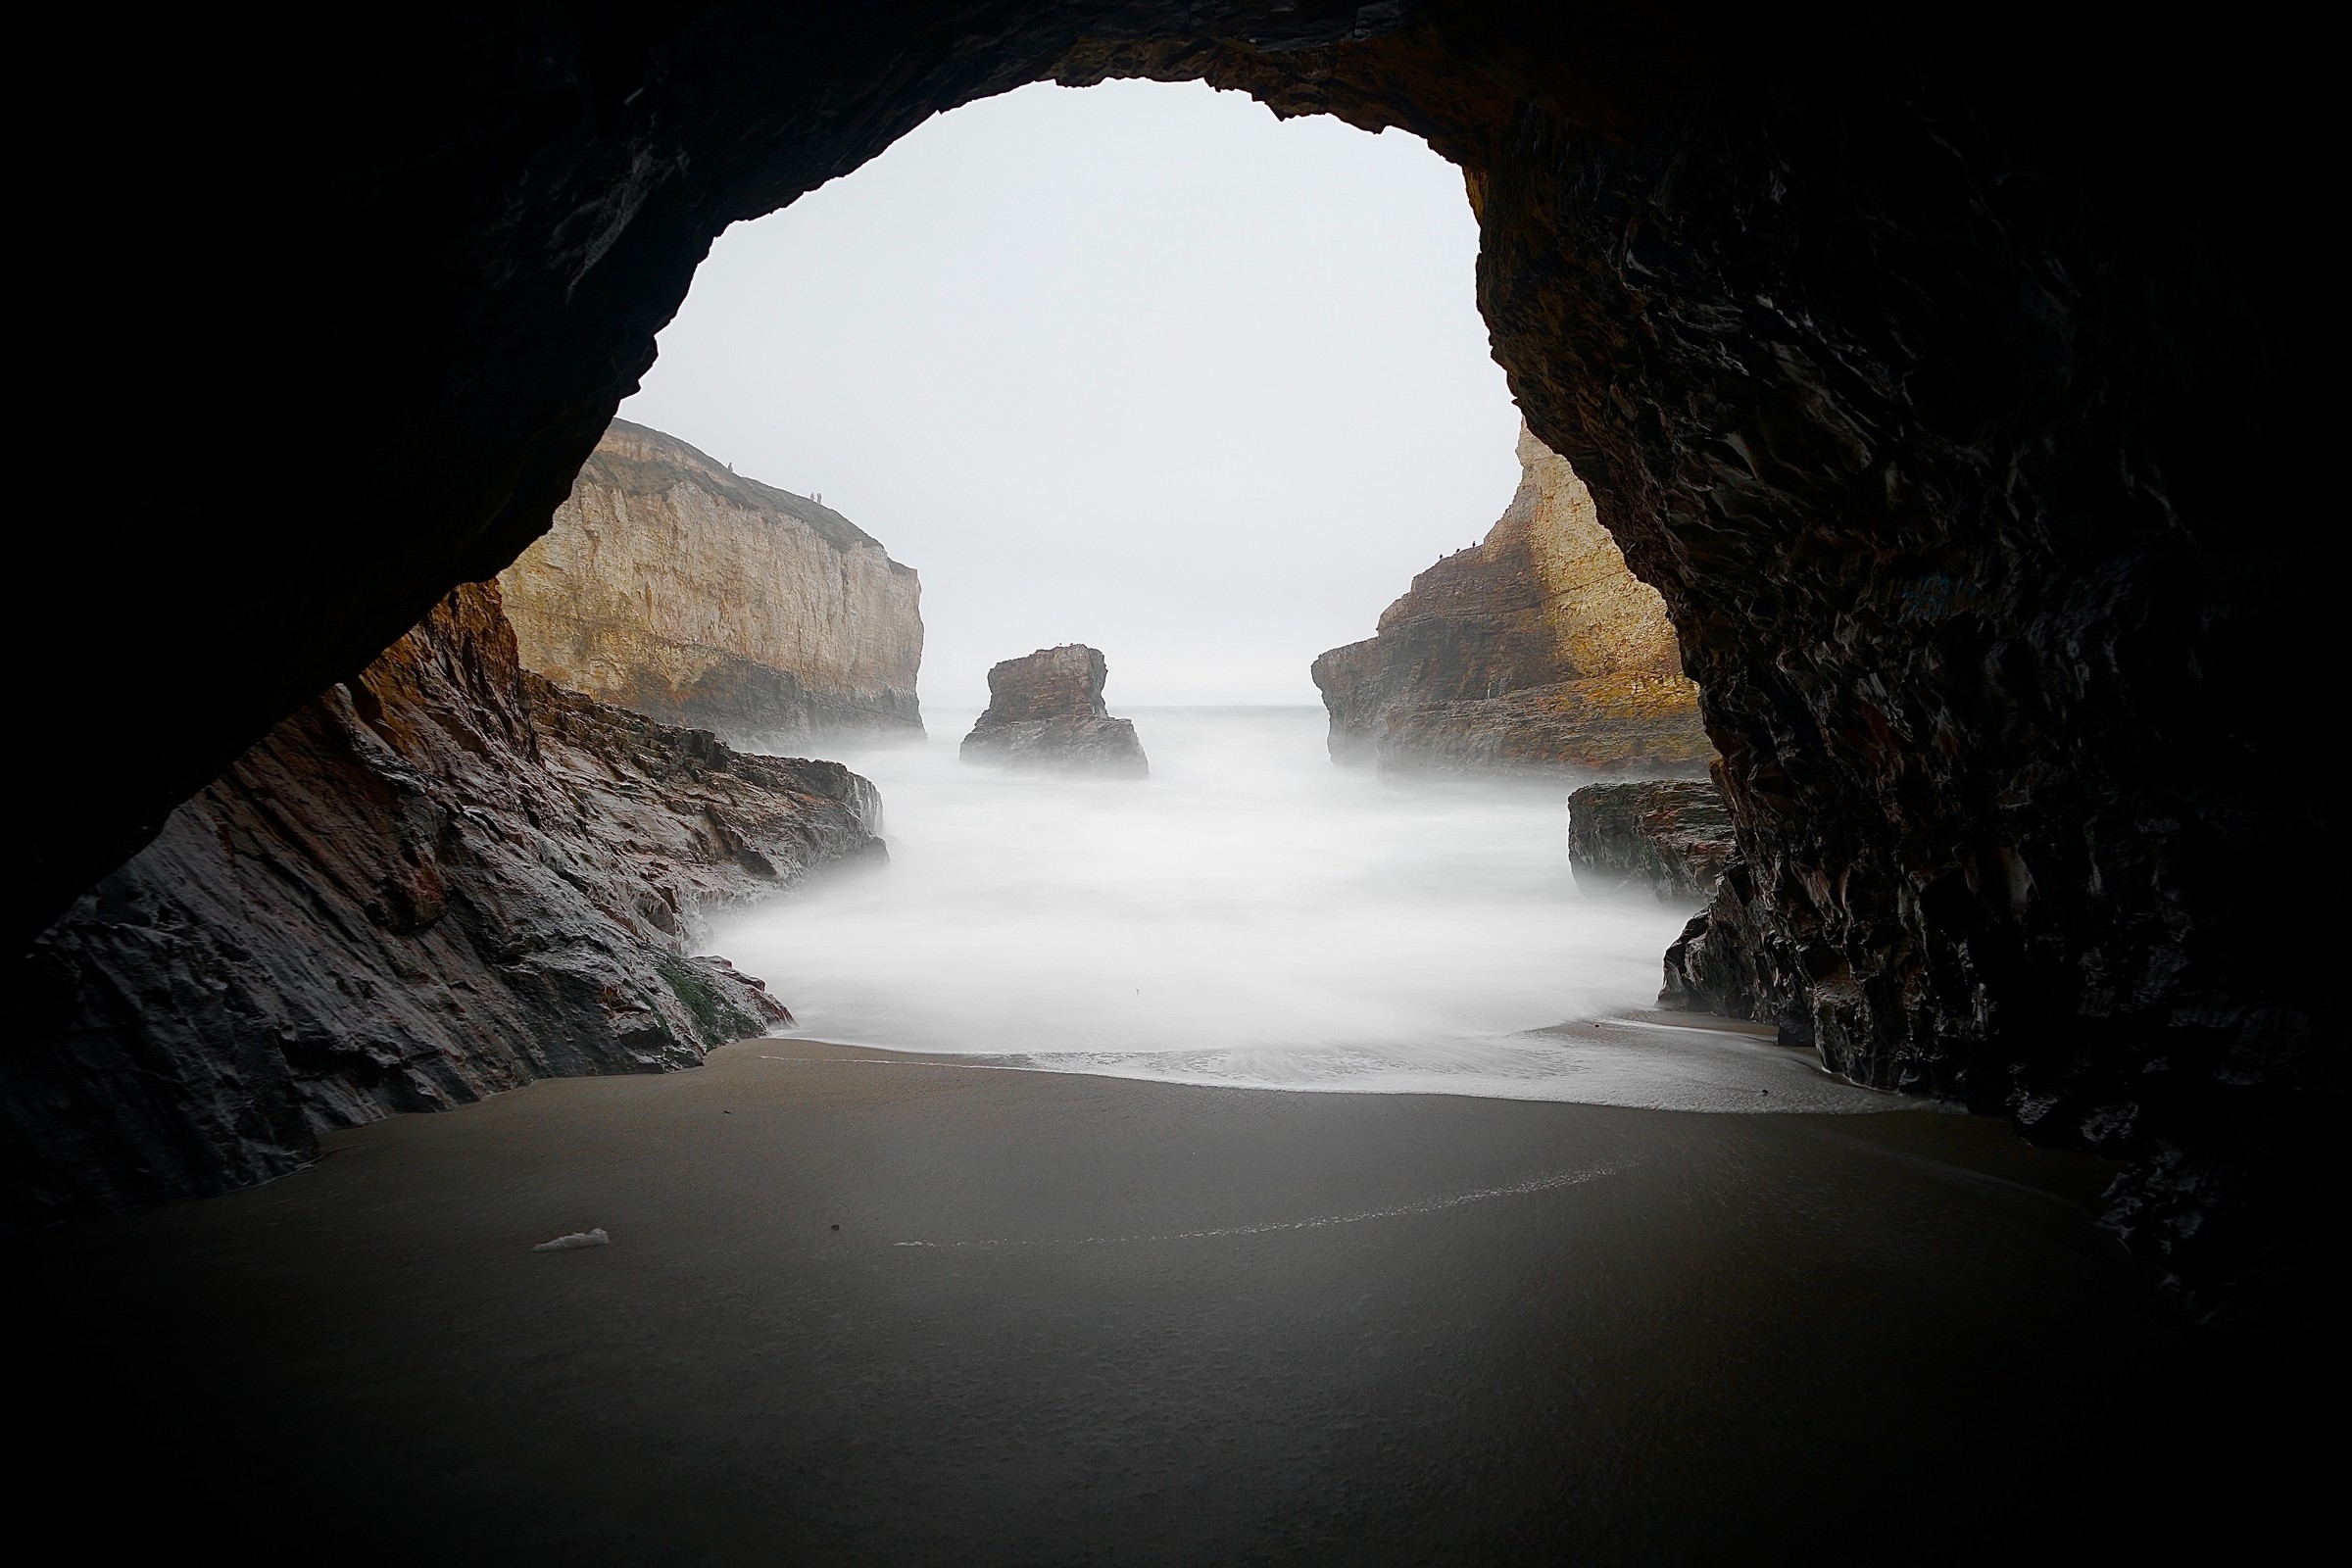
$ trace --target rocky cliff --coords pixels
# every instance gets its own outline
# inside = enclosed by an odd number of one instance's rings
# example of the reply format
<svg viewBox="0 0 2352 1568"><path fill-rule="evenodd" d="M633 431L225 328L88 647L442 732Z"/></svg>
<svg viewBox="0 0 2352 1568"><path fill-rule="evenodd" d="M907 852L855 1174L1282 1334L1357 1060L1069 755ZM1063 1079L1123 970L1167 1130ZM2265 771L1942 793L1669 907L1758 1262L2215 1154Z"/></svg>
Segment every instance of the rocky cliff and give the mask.
<svg viewBox="0 0 2352 1568"><path fill-rule="evenodd" d="M523 664L559 684L673 723L710 730L732 746L782 751L818 734L866 731L921 733L916 682L923 642L917 575L841 514L817 502L742 477L674 437L616 418L586 462L549 530L499 577Z"/></svg>
<svg viewBox="0 0 2352 1568"><path fill-rule="evenodd" d="M1106 777L1144 777L1149 762L1130 720L1108 716L1103 695L1108 664L1101 652L1083 645L1066 645L997 663L988 674L991 702L959 748L962 760Z"/></svg>
<svg viewBox="0 0 2352 1568"><path fill-rule="evenodd" d="M1576 473L1522 426L1518 446L1523 479L1508 509L1480 545L1447 557L1414 579L1410 591L1382 613L1375 638L1329 651L1311 668L1330 714L1330 749L1335 760L1395 767L1471 770L1534 768L1654 776L1704 772L1712 753L1699 719L1695 688L1683 673L1677 639L1657 591L1634 577Z"/></svg>
<svg viewBox="0 0 2352 1568"><path fill-rule="evenodd" d="M1574 792L1568 802L1570 865L1579 889L1589 894L1647 893L1666 905L1693 907L1707 903L1736 851L1735 828L1719 788L1711 781L1666 780L1589 785Z"/></svg>
<svg viewBox="0 0 2352 1568"><path fill-rule="evenodd" d="M313 1157L317 1133L400 1111L448 1107L541 1076L670 1069L789 1016L759 983L690 950L698 912L782 889L826 862L879 855L873 788L836 763L740 756L711 740L557 688L519 667L495 586L462 587L368 669L302 708L173 816L148 850L105 879L41 939L34 954L45 1018L0 1057L8 1223L233 1187L283 1173Z"/></svg>

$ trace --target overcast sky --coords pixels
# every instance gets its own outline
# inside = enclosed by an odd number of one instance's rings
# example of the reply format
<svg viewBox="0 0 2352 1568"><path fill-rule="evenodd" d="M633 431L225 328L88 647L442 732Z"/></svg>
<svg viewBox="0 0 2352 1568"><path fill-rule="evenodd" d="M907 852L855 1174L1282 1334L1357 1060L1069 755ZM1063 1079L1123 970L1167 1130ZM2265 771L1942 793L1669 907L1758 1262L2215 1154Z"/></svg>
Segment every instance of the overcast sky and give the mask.
<svg viewBox="0 0 2352 1568"><path fill-rule="evenodd" d="M1371 635L1378 612L1437 557L1482 537L1514 489L1516 415L1474 305L1476 232L1458 172L1402 131L1371 136L1327 119L1281 122L1249 98L1197 85L1119 82L1078 91L1039 84L934 119L855 173L721 237L625 416L677 435L748 475L798 493L816 492L922 573L927 705L979 706L989 663L1061 642L1091 642L1108 657L1113 712L1123 704L1316 702L1306 667L1322 649Z"/></svg>

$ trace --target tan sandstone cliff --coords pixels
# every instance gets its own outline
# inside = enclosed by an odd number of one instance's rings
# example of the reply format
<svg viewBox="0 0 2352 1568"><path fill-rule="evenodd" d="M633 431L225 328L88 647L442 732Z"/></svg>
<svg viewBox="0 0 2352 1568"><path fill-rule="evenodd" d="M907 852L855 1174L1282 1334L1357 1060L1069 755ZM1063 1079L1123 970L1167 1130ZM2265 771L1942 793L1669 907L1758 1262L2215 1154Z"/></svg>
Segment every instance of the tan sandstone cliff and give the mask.
<svg viewBox="0 0 2352 1568"><path fill-rule="evenodd" d="M1375 638L1328 651L1312 666L1331 719L1330 747L1336 760L1452 770L1536 767L1601 774L1702 775L1714 754L1699 720L1696 687L1683 673L1678 641L1656 591L1633 576L1572 467L1521 425L1518 449L1523 480L1507 510L1481 544L1447 557L1415 578L1410 591L1382 613Z"/></svg>
<svg viewBox="0 0 2352 1568"><path fill-rule="evenodd" d="M675 723L711 730L731 745L752 750L780 750L821 733L922 730L915 690L922 646L918 576L842 515L814 501L743 478L681 440L616 419L585 466L550 530L499 577L523 662L558 684Z"/></svg>

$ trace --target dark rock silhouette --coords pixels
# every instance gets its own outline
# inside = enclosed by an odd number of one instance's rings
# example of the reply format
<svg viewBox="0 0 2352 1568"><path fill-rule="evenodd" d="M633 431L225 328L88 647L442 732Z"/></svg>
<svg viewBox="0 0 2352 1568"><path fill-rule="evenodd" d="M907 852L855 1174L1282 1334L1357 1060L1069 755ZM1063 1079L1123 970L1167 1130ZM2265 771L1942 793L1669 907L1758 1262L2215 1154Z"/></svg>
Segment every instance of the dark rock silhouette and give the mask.
<svg viewBox="0 0 2352 1568"><path fill-rule="evenodd" d="M1689 907L1706 903L1736 850L1731 817L1718 789L1711 781L1670 780L1596 784L1578 789L1569 798L1569 860L1578 887L1591 895L1647 891L1664 904Z"/></svg>
<svg viewBox="0 0 2352 1568"><path fill-rule="evenodd" d="M1736 858L1729 863L1707 907L1691 917L1664 956L1660 1007L1778 1024L1783 1044L1812 1045L1810 1015L1792 1004L1800 990L1786 969L1795 956L1751 915L1757 901L1755 881L1745 862Z"/></svg>
<svg viewBox="0 0 2352 1568"><path fill-rule="evenodd" d="M33 962L49 1018L0 1055L0 1133L8 1181L0 1215L9 1224L238 1186L283 1173L314 1157L318 1133L402 1111L448 1107L544 1076L662 1070L697 1064L706 1051L790 1017L759 983L690 950L697 912L783 888L822 863L881 854L873 788L837 763L736 755L714 741L560 689L519 667L494 584L461 588L366 670L302 708L173 816L156 842L86 896L39 942Z"/></svg>
<svg viewBox="0 0 2352 1568"><path fill-rule="evenodd" d="M992 702L960 746L962 760L1106 777L1144 777L1148 762L1130 720L1108 716L1102 694L1108 666L1101 652L1083 645L1065 645L996 664L988 674Z"/></svg>

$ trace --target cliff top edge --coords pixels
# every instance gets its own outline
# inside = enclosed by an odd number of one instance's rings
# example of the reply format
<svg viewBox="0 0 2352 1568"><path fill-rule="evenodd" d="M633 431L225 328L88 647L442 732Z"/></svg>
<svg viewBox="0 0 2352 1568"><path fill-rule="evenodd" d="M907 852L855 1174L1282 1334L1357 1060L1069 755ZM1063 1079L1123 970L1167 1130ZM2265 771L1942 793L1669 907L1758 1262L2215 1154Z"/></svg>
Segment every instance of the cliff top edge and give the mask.
<svg viewBox="0 0 2352 1568"><path fill-rule="evenodd" d="M602 466L605 477L626 489L664 489L681 475L747 510L792 517L813 530L839 551L868 548L883 553L894 569L910 572L914 569L888 558L886 547L838 512L811 498L789 492L739 473L678 437L615 416L599 444L587 466Z"/></svg>

